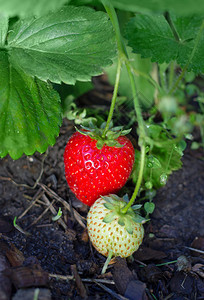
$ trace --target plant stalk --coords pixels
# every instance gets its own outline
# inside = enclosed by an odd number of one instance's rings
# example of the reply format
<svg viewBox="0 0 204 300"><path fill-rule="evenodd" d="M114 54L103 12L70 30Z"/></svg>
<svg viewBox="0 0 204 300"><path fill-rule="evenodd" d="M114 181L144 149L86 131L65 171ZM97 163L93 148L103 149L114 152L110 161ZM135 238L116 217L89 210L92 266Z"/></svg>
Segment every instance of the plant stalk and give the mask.
<svg viewBox="0 0 204 300"><path fill-rule="evenodd" d="M114 8L110 2L109 0L101 0L102 3L105 9L108 14L113 26L113 27L115 31L116 36L117 46L119 52L119 56L121 55L125 55L127 58L127 53L123 40L121 36L120 28L118 20L117 15Z"/></svg>
<svg viewBox="0 0 204 300"><path fill-rule="evenodd" d="M175 38L177 42L181 42L179 41L181 40L175 26L174 25L174 24L168 11L165 15L165 17L170 27Z"/></svg>
<svg viewBox="0 0 204 300"><path fill-rule="evenodd" d="M104 274L106 271L111 259L113 255L113 251L111 250L110 250L107 258L102 270L101 274Z"/></svg>
<svg viewBox="0 0 204 300"><path fill-rule="evenodd" d="M131 65L128 59L127 61L126 59L125 63L129 77L132 91L133 99L134 106L137 118L137 120L140 132L139 134L140 136L140 141L141 139L143 140L146 135L146 133L143 119L138 97L137 94L136 86L133 74L132 75Z"/></svg>
<svg viewBox="0 0 204 300"><path fill-rule="evenodd" d="M140 165L139 173L138 178L134 191L130 200L127 205L123 208L121 212L125 214L130 207L131 207L135 200L140 188L142 182L144 169L145 163L145 159L146 149L145 145L142 145L141 148Z"/></svg>
<svg viewBox="0 0 204 300"><path fill-rule="evenodd" d="M121 63L124 62L126 66L130 81L133 97L134 106L137 118L138 125L139 129L139 145L141 149L141 153L140 168L137 182L132 196L128 204L123 208L122 212L125 213L128 209L133 203L137 195L141 185L143 177L143 173L145 164L145 156L146 152L145 145L146 132L144 122L142 115L142 112L139 104L139 100L137 94L136 86L131 65L130 61L129 61L125 45L122 38L119 25L117 16L114 8L110 2L109 0L101 0L109 16L115 31L117 43L119 54L118 53L118 58Z"/></svg>
<svg viewBox="0 0 204 300"><path fill-rule="evenodd" d="M174 74L175 66L175 62L173 61L170 63L169 70L168 84L168 88L171 88L173 84L174 80Z"/></svg>
<svg viewBox="0 0 204 300"><path fill-rule="evenodd" d="M110 123L112 119L115 106L117 98L118 91L120 78L121 70L121 63L120 58L118 58L118 62L117 69L116 78L114 88L113 96L111 102L111 106L110 108L108 117L105 128L102 134L102 138L105 138L107 132L109 128Z"/></svg>

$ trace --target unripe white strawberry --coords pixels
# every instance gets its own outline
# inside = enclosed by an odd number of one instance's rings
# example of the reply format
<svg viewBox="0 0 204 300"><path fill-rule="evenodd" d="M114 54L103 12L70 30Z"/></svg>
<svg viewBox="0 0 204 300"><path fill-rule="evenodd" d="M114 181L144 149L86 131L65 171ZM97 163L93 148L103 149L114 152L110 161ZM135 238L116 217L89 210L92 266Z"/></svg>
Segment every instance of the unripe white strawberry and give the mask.
<svg viewBox="0 0 204 300"><path fill-rule="evenodd" d="M133 208L137 209L141 207L141 205L136 205L132 208L129 208L126 214L124 214L120 211L128 204L124 200L115 195L111 195L107 196L104 196L96 200L94 204L90 208L87 218L87 223L88 233L91 241L96 250L105 256L108 256L111 251L113 256L128 257L138 249L142 241L144 235L144 231L142 223L144 223L146 220L134 212Z"/></svg>

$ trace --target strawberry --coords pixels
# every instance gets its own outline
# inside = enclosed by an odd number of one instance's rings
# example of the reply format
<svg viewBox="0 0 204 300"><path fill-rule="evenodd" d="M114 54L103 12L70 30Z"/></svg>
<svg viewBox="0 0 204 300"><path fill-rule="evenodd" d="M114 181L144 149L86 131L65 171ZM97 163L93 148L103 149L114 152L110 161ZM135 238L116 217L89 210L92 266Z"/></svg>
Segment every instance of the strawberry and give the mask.
<svg viewBox="0 0 204 300"><path fill-rule="evenodd" d="M97 250L99 252L105 256L109 256L110 251L112 256L116 256L127 257L137 250L141 243L144 235L143 223L147 220L134 212L142 206L140 205L135 205L129 208L126 214L121 211L127 203L124 198L120 198L115 195L110 195L108 196L103 196L96 200L94 204L91 207L87 216L87 222L88 234L93 245Z"/></svg>
<svg viewBox="0 0 204 300"><path fill-rule="evenodd" d="M68 184L70 188L79 200L90 206L102 195L105 195L111 193L115 193L121 189L125 184L132 170L134 159L134 149L132 144L128 138L122 135L124 131L117 132L109 131L108 137L106 136L103 140L99 134L92 131L81 131L73 134L67 143L64 154L65 175Z"/></svg>

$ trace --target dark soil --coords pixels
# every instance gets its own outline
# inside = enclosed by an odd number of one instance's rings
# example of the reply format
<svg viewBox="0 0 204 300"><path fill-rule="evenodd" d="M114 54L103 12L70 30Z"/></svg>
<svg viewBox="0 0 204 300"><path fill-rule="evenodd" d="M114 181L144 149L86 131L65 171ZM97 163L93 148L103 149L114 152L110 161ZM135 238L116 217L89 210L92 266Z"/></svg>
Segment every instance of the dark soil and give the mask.
<svg viewBox="0 0 204 300"><path fill-rule="evenodd" d="M105 258L94 250L89 243L85 228L79 224L74 215L75 208L82 217L86 217L88 207L80 203L69 190L64 176L63 153L67 141L74 129L72 123L64 121L60 134L54 147L50 147L46 157L37 153L29 157L24 156L15 162L8 157L0 160L0 299L84 299L172 299L204 299L204 224L203 220L204 204L204 193L203 189L204 175L204 163L201 150L193 151L187 149L183 159L183 168L171 175L166 186L159 190L154 200L156 207L155 211L146 227L146 232L143 244L135 254L133 260L116 259L109 267L106 274L102 277L100 274ZM64 215L57 221L52 221L54 207L57 212L60 206ZM32 189L24 185L33 186L38 178L42 169L43 172L36 187ZM13 221L15 216L19 217L16 222L20 229L14 228ZM70 204L70 211L62 204L63 199ZM33 205L22 218L21 216L33 201ZM189 250L189 247L202 251Z"/></svg>

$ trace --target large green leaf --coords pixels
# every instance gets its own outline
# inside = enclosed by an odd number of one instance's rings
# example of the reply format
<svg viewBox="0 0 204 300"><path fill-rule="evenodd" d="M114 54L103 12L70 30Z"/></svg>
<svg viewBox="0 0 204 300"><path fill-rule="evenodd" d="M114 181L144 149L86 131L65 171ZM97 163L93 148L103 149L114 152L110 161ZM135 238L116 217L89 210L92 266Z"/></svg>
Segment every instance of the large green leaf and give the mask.
<svg viewBox="0 0 204 300"><path fill-rule="evenodd" d="M30 77L23 72L16 66L11 64L9 60L9 56L7 52L1 49L0 54L0 157L4 157L7 153L14 159L18 159L23 153L30 155L36 151L43 152L47 149L48 145L53 145L55 142L55 138L59 132L59 127L61 123L61 119L60 100L58 94L54 91L50 85L35 78Z"/></svg>
<svg viewBox="0 0 204 300"><path fill-rule="evenodd" d="M129 42L128 43L133 49L134 53L139 53L143 58L151 57L152 60L160 63L167 62L174 60L183 67L188 64L188 70L192 70L197 73L204 72L204 31L202 27L202 18L197 16L189 17L178 17L174 15L171 18L173 25L177 32L179 40L176 38L169 24L162 15L137 15L128 24L126 32L126 36Z"/></svg>
<svg viewBox="0 0 204 300"><path fill-rule="evenodd" d="M14 27L10 33L8 39L8 43L9 51L12 63L18 64L24 71L32 76L36 76L43 80L50 80L56 83L64 82L70 84L74 84L76 80L83 81L90 80L91 76L101 74L104 67L112 63L111 59L114 55L115 51L115 42L113 42L113 32L111 24L106 14L102 12L96 12L92 9L85 7L78 7L68 6L56 12L39 18L30 18L19 21Z"/></svg>
<svg viewBox="0 0 204 300"><path fill-rule="evenodd" d="M184 0L186 1L180 0L147 0L142 0L144 1L138 0L110 0L111 3L116 7L120 9L135 12L164 12L169 10L181 15L203 14L204 12L204 1L202 0Z"/></svg>
<svg viewBox="0 0 204 300"><path fill-rule="evenodd" d="M24 17L30 15L36 15L38 16L46 13L49 11L58 9L64 5L66 3L70 1L71 0L48 0L50 1L44 0L34 0L36 1L30 0L10 0L6 1L4 0L0 0L0 11L6 14L11 17L18 15L22 17Z"/></svg>

